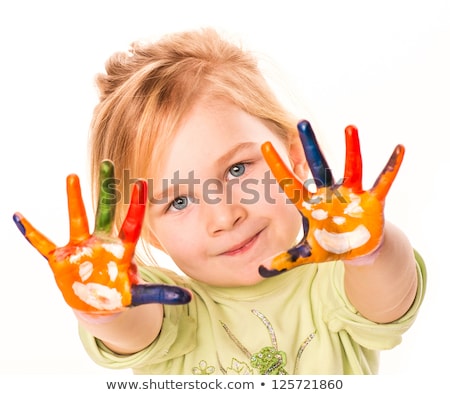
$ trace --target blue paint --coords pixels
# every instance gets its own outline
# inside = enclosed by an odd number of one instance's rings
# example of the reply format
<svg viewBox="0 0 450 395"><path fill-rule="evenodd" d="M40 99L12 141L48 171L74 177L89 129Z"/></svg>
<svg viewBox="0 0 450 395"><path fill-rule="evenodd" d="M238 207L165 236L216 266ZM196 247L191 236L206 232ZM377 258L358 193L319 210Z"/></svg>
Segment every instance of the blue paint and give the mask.
<svg viewBox="0 0 450 395"><path fill-rule="evenodd" d="M260 275L265 278L268 278L276 276L286 271L288 269L284 269L280 271L276 269L267 269L266 267L262 266L260 266L258 270Z"/></svg>
<svg viewBox="0 0 450 395"><path fill-rule="evenodd" d="M312 251L311 247L308 243L307 241L302 241L301 243L287 251L290 255L290 259L292 262L296 262L299 258L306 258L311 256L312 255Z"/></svg>
<svg viewBox="0 0 450 395"><path fill-rule="evenodd" d="M322 153L319 146L312 128L309 122L305 120L298 123L297 127L300 139L302 143L305 154L305 156L311 171L317 187L324 187L332 186L334 183L332 173L323 154Z"/></svg>
<svg viewBox="0 0 450 395"><path fill-rule="evenodd" d="M295 246L289 249L287 252L290 255L289 260L292 262L296 262L300 258L306 258L312 256L312 248L306 240L309 230L309 221L307 217L302 218L303 225L303 229L304 235L301 241ZM288 269L279 270L275 269L268 269L264 266L260 266L258 270L260 275L265 278L273 277L282 273Z"/></svg>
<svg viewBox="0 0 450 395"><path fill-rule="evenodd" d="M287 251L290 256L290 260L293 262L297 261L300 258L304 258L308 257L312 255L312 251L311 247L306 240L307 236L309 232L309 222L308 218L303 216L302 218L303 226L303 231L304 235L302 239L298 244Z"/></svg>
<svg viewBox="0 0 450 395"><path fill-rule="evenodd" d="M21 221L19 216L16 214L14 214L13 217L13 219L16 225L21 232L25 237L26 234L26 230Z"/></svg>
<svg viewBox="0 0 450 395"><path fill-rule="evenodd" d="M134 306L151 303L155 303L171 305L179 305L189 303L191 300L191 295L188 291L176 286L163 285L159 284L138 284L131 287L132 299L131 305Z"/></svg>

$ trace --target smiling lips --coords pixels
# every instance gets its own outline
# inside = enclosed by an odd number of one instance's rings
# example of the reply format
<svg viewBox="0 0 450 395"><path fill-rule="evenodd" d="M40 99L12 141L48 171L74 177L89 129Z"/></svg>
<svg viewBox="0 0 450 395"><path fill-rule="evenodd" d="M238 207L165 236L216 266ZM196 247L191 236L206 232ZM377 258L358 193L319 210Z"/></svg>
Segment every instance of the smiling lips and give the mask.
<svg viewBox="0 0 450 395"><path fill-rule="evenodd" d="M228 250L221 254L221 255L232 256L244 253L245 252L252 248L261 232L260 230L259 232L255 234L255 235L241 243L238 244L232 247Z"/></svg>

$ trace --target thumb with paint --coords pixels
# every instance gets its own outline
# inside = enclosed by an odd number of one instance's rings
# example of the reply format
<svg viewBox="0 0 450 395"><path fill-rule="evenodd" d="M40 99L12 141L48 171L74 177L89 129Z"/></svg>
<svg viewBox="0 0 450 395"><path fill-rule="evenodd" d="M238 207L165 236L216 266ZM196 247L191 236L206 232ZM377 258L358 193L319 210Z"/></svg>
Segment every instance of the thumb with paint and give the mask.
<svg viewBox="0 0 450 395"><path fill-rule="evenodd" d="M332 173L320 148L310 124L306 121L301 121L298 125L299 137L317 189L313 193L302 184L284 163L269 141L261 147L265 159L278 182L286 194L303 216L303 239L294 247L273 258L269 264L260 266L259 271L263 277L269 277L303 264L325 262L342 259L351 264L365 264L371 260L360 258L373 255L382 243L384 231L384 204L386 196L399 170L404 154L404 146L398 145L394 150L388 162L370 190L364 190L362 186L362 162L357 128L350 125L345 129L346 153L344 176L341 182L335 182Z"/></svg>
<svg viewBox="0 0 450 395"><path fill-rule="evenodd" d="M184 304L190 301L191 293L179 287L155 284L145 284L140 280L137 266L134 261L134 255L144 219L147 193L147 183L143 180L138 180L134 186L130 207L118 235L113 234L113 227L115 212L116 191L110 181L114 180L114 167L111 161L102 161L100 168L100 190L94 230L91 235L82 196L78 176L72 174L67 177L67 190L70 227L70 238L68 244L62 247L58 247L29 223L20 213L15 213L13 219L21 232L37 251L47 259L58 286L67 304L75 310L83 313L111 315L130 307L149 303L172 304Z"/></svg>

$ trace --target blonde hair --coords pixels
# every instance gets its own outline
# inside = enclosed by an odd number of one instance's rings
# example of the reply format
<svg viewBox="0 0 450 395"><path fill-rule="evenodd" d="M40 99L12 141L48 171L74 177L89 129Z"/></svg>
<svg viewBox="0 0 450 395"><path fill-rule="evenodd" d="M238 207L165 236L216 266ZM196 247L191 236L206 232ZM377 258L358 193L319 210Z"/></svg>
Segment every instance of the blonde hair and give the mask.
<svg viewBox="0 0 450 395"><path fill-rule="evenodd" d="M248 113L261 119L288 144L296 133L296 121L280 104L258 67L258 60L242 47L223 38L214 29L207 29L170 34L153 43L133 42L128 52L119 52L110 57L105 66L106 73L98 74L96 80L99 91L99 102L94 111L91 127L91 172L94 202L99 190L97 177L100 162L105 159L111 159L115 166L115 177L120 180L127 171L127 177L149 179L158 169L158 165L166 152L181 120L200 96L205 94L227 100ZM119 199L116 208L115 224L118 229L125 218L129 202ZM141 236L144 241L159 247L149 228L144 226ZM122 189L126 186L121 182L118 186L122 196L127 192Z"/></svg>

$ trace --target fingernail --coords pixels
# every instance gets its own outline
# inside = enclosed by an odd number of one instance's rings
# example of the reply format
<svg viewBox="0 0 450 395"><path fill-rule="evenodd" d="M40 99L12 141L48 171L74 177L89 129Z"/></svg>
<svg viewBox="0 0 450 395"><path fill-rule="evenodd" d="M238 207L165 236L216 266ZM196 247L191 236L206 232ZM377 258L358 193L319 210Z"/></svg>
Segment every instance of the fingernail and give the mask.
<svg viewBox="0 0 450 395"><path fill-rule="evenodd" d="M21 221L21 216L18 214L16 213L13 215L13 219L16 225L23 235L25 235L26 234L26 230L24 226Z"/></svg>

